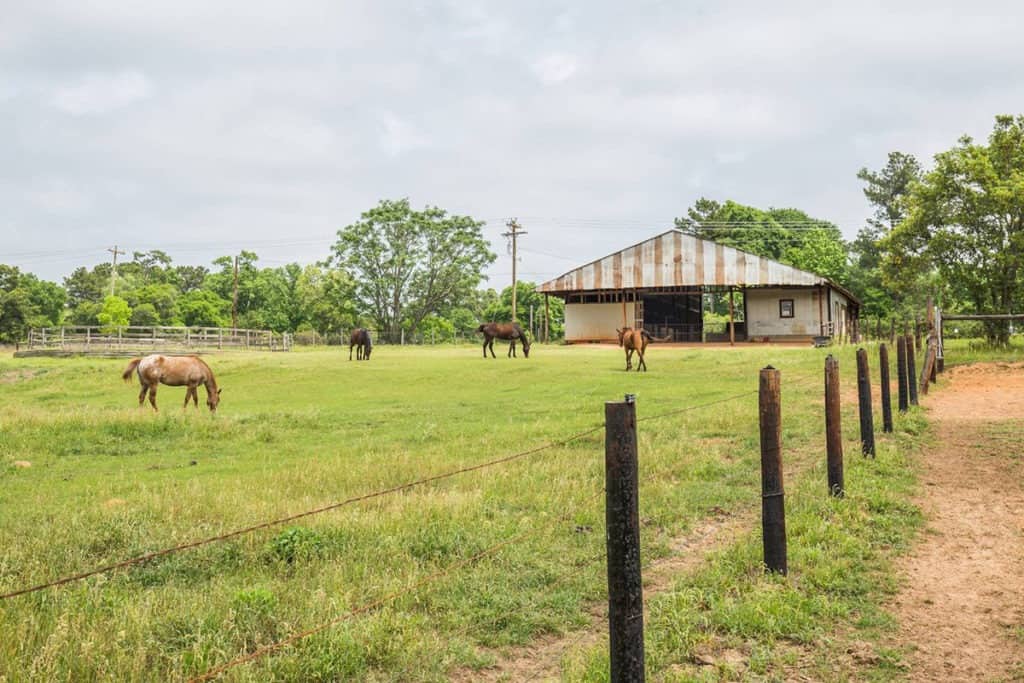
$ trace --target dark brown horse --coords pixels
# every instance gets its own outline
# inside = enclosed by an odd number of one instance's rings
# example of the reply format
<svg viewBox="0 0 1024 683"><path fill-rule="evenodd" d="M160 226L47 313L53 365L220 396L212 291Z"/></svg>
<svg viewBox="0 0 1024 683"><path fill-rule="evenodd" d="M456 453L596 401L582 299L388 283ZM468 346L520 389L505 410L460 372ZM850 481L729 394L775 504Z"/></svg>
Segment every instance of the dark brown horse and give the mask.
<svg viewBox="0 0 1024 683"><path fill-rule="evenodd" d="M372 350L372 342L369 330L362 328L355 328L352 332L350 338L350 362L352 359L352 353L353 347L356 347L356 352L357 360L369 360L370 354Z"/></svg>
<svg viewBox="0 0 1024 683"><path fill-rule="evenodd" d="M632 370L632 355L635 350L639 358L636 370L639 372L641 368L646 372L647 368L644 356L648 342L655 341L661 342L670 341L671 337L657 338L650 335L647 331L642 329L636 330L629 327L626 327L621 329L617 329L620 347L624 347L626 356L626 371Z"/></svg>
<svg viewBox="0 0 1024 683"><path fill-rule="evenodd" d="M492 322L481 324L476 330L484 335L483 348L483 355L485 359L489 348L492 358L496 357L493 350L494 339L510 340L508 357L515 357L516 340L521 340L524 356L528 358L531 344L527 335L518 323L499 323Z"/></svg>
<svg viewBox="0 0 1024 683"><path fill-rule="evenodd" d="M215 412L219 402L221 390L218 388L212 371L204 361L196 356L166 356L155 354L140 358L133 359L121 375L126 382L130 382L133 371L137 371L142 387L139 397L139 406L143 406L147 393L153 409L157 411L156 396L158 387L161 383L168 386L188 386L183 407L187 407L190 397L197 408L198 400L197 388L200 383L204 385L208 393L207 404L211 412Z"/></svg>

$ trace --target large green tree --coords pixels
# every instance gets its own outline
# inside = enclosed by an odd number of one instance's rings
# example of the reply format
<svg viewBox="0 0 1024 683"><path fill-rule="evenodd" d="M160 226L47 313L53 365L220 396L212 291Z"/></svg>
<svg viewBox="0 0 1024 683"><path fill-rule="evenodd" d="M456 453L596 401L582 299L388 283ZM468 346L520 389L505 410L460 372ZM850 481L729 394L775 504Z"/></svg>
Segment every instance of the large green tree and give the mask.
<svg viewBox="0 0 1024 683"><path fill-rule="evenodd" d="M863 167L856 176L866 184L862 191L873 208L873 214L850 245L851 259L848 287L864 301L864 314L872 316L889 316L899 312L901 306L913 306L917 301L912 295L923 290L922 286L890 288L883 279L881 242L905 217L906 198L913 184L919 181L922 173L920 163L911 155L899 152L890 152L885 167L875 172Z"/></svg>
<svg viewBox="0 0 1024 683"><path fill-rule="evenodd" d="M30 273L22 273L19 268L0 264L0 341L15 342L25 338L30 327L40 327L58 325L63 319L66 296L65 290L54 283L42 280Z"/></svg>
<svg viewBox="0 0 1024 683"><path fill-rule="evenodd" d="M729 200L724 203L702 197L687 212L687 216L675 219L675 226L692 235L785 263L841 283L845 281L847 266L847 250L838 227L827 221L813 218L799 209L785 208L758 209Z"/></svg>
<svg viewBox="0 0 1024 683"><path fill-rule="evenodd" d="M355 296L360 307L371 317L384 336L392 341L397 340L403 325L414 335L425 317L465 298L482 282L482 270L496 259L481 231L483 223L468 216L451 215L438 207L427 207L420 211L413 210L407 199L383 201L362 215L360 220L338 231L338 239L333 249L337 262L354 275L356 281Z"/></svg>
<svg viewBox="0 0 1024 683"><path fill-rule="evenodd" d="M1020 313L1024 294L1024 116L998 116L987 144L981 144L964 135L953 149L935 155L935 167L911 188L906 207L906 217L882 243L887 251L886 267L895 282L934 269L951 288L978 313ZM1008 339L1008 325L994 322L986 327L989 341L1003 343Z"/></svg>

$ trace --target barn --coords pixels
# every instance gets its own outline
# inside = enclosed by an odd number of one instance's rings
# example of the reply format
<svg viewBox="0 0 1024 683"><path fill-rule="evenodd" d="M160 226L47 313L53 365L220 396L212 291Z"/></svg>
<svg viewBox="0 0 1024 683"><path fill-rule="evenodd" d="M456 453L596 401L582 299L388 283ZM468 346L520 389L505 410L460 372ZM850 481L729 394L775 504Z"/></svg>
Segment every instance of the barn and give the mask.
<svg viewBox="0 0 1024 683"><path fill-rule="evenodd" d="M616 340L616 329L625 326L644 328L654 336L678 342L745 341L810 342L816 337L840 339L855 337L860 302L852 293L824 277L673 229L570 271L537 287L538 292L565 300L565 338L570 343ZM711 294L728 300L728 322L705 324L705 312Z"/></svg>

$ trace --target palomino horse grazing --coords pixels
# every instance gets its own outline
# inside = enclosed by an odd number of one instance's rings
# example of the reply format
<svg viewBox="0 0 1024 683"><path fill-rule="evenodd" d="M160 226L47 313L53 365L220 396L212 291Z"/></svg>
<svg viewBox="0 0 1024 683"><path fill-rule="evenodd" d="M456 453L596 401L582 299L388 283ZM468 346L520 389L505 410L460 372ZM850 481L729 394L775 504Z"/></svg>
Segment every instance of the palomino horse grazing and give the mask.
<svg viewBox="0 0 1024 683"><path fill-rule="evenodd" d="M372 349L372 341L369 331L363 328L355 328L352 332L350 338L350 362L352 359L352 349L356 346L356 360L369 360Z"/></svg>
<svg viewBox="0 0 1024 683"><path fill-rule="evenodd" d="M646 373L647 369L644 355L648 342L653 341L665 342L670 340L670 337L660 338L654 338L644 329L636 330L629 327L626 327L621 329L617 329L620 347L624 347L626 356L626 371L632 370L632 355L635 350L639 358L636 370L640 371L641 367Z"/></svg>
<svg viewBox="0 0 1024 683"><path fill-rule="evenodd" d="M496 338L510 341L508 357L516 357L515 349L516 339L521 340L524 356L528 358L531 344L525 332L518 323L496 323L492 322L481 324L476 330L484 335L483 350L483 355L485 359L489 348L492 357L496 357L493 350L493 343Z"/></svg>
<svg viewBox="0 0 1024 683"><path fill-rule="evenodd" d="M171 386L188 386L183 407L187 407L190 397L197 408L198 400L197 388L200 383L204 385L208 393L207 404L211 412L215 412L220 399L220 392L211 369L205 362L196 356L166 356L154 354L141 358L132 359L122 376L126 382L130 382L133 370L137 372L142 388L139 397L139 406L143 405L148 391L150 404L157 411L156 396L159 383Z"/></svg>

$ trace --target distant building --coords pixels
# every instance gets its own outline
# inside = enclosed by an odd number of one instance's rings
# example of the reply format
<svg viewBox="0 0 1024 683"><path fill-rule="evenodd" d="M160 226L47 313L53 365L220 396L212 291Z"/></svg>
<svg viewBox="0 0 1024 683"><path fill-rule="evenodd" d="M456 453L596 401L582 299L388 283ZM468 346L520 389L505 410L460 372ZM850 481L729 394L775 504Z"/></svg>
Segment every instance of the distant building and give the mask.
<svg viewBox="0 0 1024 683"><path fill-rule="evenodd" d="M738 341L810 341L815 337L840 338L854 336L861 302L846 289L824 277L673 229L566 273L539 286L536 291L565 300L565 336L568 343L616 340L616 329L625 326L645 329L655 336L680 342L729 341L729 324L704 329L704 293L742 292L742 322L734 321L733 336Z"/></svg>

